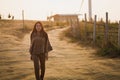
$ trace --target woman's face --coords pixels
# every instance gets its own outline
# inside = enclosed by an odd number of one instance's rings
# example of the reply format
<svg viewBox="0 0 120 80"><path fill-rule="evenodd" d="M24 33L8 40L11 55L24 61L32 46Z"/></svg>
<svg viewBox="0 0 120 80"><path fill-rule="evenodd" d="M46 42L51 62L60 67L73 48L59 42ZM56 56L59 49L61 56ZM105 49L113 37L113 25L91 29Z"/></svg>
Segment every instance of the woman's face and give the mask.
<svg viewBox="0 0 120 80"><path fill-rule="evenodd" d="M40 24L38 22L36 25L36 29L39 33L40 32L42 28Z"/></svg>

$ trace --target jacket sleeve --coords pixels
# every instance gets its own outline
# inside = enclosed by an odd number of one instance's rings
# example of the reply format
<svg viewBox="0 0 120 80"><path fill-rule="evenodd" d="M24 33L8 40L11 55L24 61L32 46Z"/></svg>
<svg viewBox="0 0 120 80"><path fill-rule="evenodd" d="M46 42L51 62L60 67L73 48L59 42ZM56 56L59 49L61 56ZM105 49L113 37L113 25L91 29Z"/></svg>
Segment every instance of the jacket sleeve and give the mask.
<svg viewBox="0 0 120 80"><path fill-rule="evenodd" d="M51 45L47 34L46 46L45 53L47 53L53 50L52 46Z"/></svg>
<svg viewBox="0 0 120 80"><path fill-rule="evenodd" d="M29 53L32 54L33 48L32 38L32 34L30 37L30 44Z"/></svg>
<svg viewBox="0 0 120 80"><path fill-rule="evenodd" d="M53 49L50 43L49 38L47 41L47 50L48 52L53 50Z"/></svg>
<svg viewBox="0 0 120 80"><path fill-rule="evenodd" d="M30 43L29 53L32 54L32 45Z"/></svg>

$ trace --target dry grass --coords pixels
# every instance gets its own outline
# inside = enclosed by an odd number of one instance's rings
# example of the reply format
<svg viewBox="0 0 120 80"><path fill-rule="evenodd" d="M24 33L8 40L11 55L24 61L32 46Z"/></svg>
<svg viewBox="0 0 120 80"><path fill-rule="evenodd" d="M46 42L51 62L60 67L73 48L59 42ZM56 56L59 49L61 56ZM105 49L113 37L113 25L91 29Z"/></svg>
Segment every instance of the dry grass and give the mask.
<svg viewBox="0 0 120 80"><path fill-rule="evenodd" d="M61 40L60 38L60 34L62 33L63 29L57 29L55 28L59 28L56 26L52 28L49 28L50 31L48 32L51 43L53 47L53 51L49 53L49 59L46 63L46 67L45 80L119 80L120 78L120 68L119 70L120 63L119 65L120 61L119 59L113 59L99 58L93 55L92 53L96 51L95 50L89 47L90 48L73 43L69 43L69 38L61 37ZM30 59L30 56L28 51L30 43L30 42L29 38L30 34L22 31L23 29L21 28L22 22L16 21L15 22L13 26L13 22L5 21L7 22L2 22L7 24L5 25L1 23L0 26L0 51L0 80L35 80L34 72L33 63ZM31 31L31 30L33 27L33 25L36 21L32 23L32 20L30 24L29 22L31 21L26 22L26 26L28 30L27 32ZM5 26L1 26L1 24L3 25ZM54 30L50 30L52 29L56 29Z"/></svg>
<svg viewBox="0 0 120 80"><path fill-rule="evenodd" d="M102 55L102 56L115 57L119 57L120 55L120 50L118 46L118 24L116 23L110 23L109 26L109 32L108 39L109 41L107 42L112 44L112 46L109 46L109 44L107 45L105 45L105 35L104 37L105 33L104 34L105 30L105 27L104 29L105 24L104 23L100 24L102 23L97 23L96 30L96 41L94 44L93 39L93 25L94 27L93 23L87 23L86 27L85 29L85 24L84 22L80 22L80 26L75 28L75 32L71 32L74 31L70 28L65 31L64 31L63 35L70 38L71 40L71 42L76 42L80 44L80 45L82 44L84 46L90 46L98 49L99 51L98 53Z"/></svg>
<svg viewBox="0 0 120 80"><path fill-rule="evenodd" d="M0 45L0 51L4 51L7 50L7 51L15 48L12 47L16 47L15 46L20 44L22 39L24 38L24 36L32 30L34 25L37 21L27 20L24 21L25 25L24 23L24 28L23 26L23 22L20 20L0 20L0 43L1 47ZM54 27L50 26L52 27L45 27L46 30L50 30L58 27ZM49 22L46 21L42 21L43 25L45 25Z"/></svg>

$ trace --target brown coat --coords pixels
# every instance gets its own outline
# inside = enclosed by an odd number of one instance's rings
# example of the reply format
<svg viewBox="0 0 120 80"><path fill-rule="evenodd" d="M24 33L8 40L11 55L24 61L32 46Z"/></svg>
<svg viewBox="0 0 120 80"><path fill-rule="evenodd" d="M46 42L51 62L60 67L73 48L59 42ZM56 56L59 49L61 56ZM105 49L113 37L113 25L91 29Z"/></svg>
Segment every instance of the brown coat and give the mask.
<svg viewBox="0 0 120 80"><path fill-rule="evenodd" d="M31 43L30 50L30 54L34 54L47 53L52 50L52 47L49 40L47 33L46 32L46 36L39 35L34 33L35 34L31 34Z"/></svg>

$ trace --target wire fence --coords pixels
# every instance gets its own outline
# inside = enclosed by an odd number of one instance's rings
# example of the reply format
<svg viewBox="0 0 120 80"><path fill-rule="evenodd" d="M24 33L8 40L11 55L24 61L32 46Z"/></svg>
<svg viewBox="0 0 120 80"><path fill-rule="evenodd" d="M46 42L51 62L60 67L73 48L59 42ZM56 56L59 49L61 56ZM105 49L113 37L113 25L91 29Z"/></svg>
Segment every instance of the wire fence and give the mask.
<svg viewBox="0 0 120 80"><path fill-rule="evenodd" d="M94 20L95 21L90 21L88 22L86 18L86 13L85 16L85 20L81 23L76 22L76 24L79 24L79 27L75 25L74 24L72 25L71 26L73 33L72 33L75 38L77 34L77 37L79 32L79 38L80 36L81 40L86 40L93 43L93 44L97 45L101 47L109 43L110 42L115 45L120 47L120 20L119 23L109 23L108 18L108 14L106 11L106 19L105 23L104 21L97 21L97 15L95 15ZM79 31L78 29L79 28Z"/></svg>

